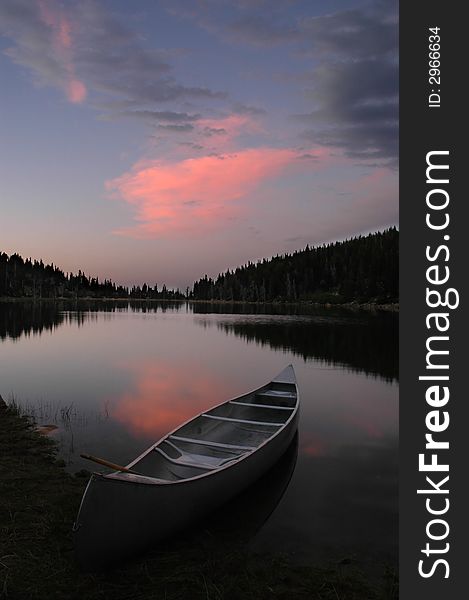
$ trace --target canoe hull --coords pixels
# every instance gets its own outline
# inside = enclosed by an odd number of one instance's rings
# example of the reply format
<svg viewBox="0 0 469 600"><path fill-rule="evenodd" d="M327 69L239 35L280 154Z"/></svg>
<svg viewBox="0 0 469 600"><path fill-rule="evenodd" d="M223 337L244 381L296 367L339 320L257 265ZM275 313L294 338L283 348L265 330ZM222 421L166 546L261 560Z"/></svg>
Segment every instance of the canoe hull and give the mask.
<svg viewBox="0 0 469 600"><path fill-rule="evenodd" d="M85 491L74 527L75 554L78 563L84 570L97 570L142 552L218 508L254 483L276 463L288 449L298 429L299 399L294 371L291 364L268 384L241 397L220 404L186 422L163 438L128 465L129 472L117 472L106 475L93 474ZM220 458L220 448L224 449Z"/></svg>
<svg viewBox="0 0 469 600"><path fill-rule="evenodd" d="M76 559L81 567L88 570L99 569L141 552L170 536L219 507L252 484L273 466L285 452L292 441L298 427L298 412L290 423L271 440L255 452L230 467L216 471L207 476L170 484L137 484L96 474L92 476L85 494L74 531Z"/></svg>

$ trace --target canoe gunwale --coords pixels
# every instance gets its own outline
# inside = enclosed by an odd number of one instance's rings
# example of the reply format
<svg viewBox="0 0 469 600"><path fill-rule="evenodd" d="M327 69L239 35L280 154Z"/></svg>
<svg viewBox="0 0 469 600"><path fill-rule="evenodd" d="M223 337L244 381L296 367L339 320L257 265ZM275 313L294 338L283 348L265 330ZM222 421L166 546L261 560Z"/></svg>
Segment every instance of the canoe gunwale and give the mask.
<svg viewBox="0 0 469 600"><path fill-rule="evenodd" d="M139 476L134 477L129 474L121 472L114 472L109 474L93 473L100 480L114 483L152 485L156 486L184 484L214 475L232 467L245 460L272 442L294 422L299 410L299 392L296 377L291 363L268 383L242 395L222 402L190 418L166 434L127 465L126 468L130 469L156 448L184 427L205 413L244 397L253 396L272 383L294 385L296 392L296 401L295 406L291 408L291 413L286 421L275 429L272 435L248 451L220 466L208 469L203 473L182 479L168 481L147 475L142 475L142 480L138 480ZM282 380L277 378L288 370L291 374L291 380ZM199 440L202 445L205 440ZM245 403L248 407L251 403ZM194 438L194 443L198 443Z"/></svg>

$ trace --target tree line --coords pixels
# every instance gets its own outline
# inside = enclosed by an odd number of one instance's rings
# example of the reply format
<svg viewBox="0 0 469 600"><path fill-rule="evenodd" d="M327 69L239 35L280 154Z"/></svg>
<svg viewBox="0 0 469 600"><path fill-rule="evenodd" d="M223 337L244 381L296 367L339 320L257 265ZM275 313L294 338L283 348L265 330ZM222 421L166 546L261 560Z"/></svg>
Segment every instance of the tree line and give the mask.
<svg viewBox="0 0 469 600"><path fill-rule="evenodd" d="M194 284L191 298L199 300L210 300L260 302L285 301L312 301L338 303L354 301L363 302L393 302L398 300L398 257L399 231L393 227L384 231L357 237L352 239L311 248L307 245L305 249L289 254L279 255L227 271L214 279L205 276Z"/></svg>
<svg viewBox="0 0 469 600"><path fill-rule="evenodd" d="M284 254L229 270L213 279L206 275L183 293L178 289L168 289L164 283L160 289L158 284L127 287L115 283L109 279L100 280L96 277L89 277L79 269L77 274L64 272L53 264L44 264L42 260L23 259L19 254L8 255L0 251L0 297L16 297L36 299L122 298L158 300L179 300L183 299L242 302L286 302L309 301L338 303L354 301L363 302L392 302L398 300L398 251L399 233L394 227L383 231L343 241L297 251L292 254Z"/></svg>
<svg viewBox="0 0 469 600"><path fill-rule="evenodd" d="M16 253L10 256L0 251L0 297L16 297L36 299L50 299L109 298L147 299L164 300L177 300L185 298L185 295L178 290L169 289L163 284L160 290L157 283L152 286L146 284L129 287L115 284L111 279L105 279L101 281L96 277L89 277L79 269L77 274L64 272L53 264L44 264L42 260L24 259Z"/></svg>

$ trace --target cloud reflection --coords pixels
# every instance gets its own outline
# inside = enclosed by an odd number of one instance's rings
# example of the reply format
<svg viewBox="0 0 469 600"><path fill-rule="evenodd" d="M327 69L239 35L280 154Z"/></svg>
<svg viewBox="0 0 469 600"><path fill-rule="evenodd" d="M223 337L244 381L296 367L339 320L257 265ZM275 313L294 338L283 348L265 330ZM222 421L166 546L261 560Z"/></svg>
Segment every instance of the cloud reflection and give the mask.
<svg viewBox="0 0 469 600"><path fill-rule="evenodd" d="M137 364L128 364L124 367L131 370L135 378L135 386L132 391L123 393L114 403L109 416L120 422L134 434L139 436L144 435L156 440L180 424L206 409L229 398L230 394L229 386L210 372L205 372L197 365L186 365L178 367L166 362L149 361Z"/></svg>

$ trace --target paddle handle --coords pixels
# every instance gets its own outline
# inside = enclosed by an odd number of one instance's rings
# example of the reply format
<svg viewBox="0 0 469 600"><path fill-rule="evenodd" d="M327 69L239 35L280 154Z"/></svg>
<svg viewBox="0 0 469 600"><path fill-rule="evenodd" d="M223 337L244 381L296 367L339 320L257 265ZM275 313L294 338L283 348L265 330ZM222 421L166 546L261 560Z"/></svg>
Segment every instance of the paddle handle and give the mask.
<svg viewBox="0 0 469 600"><path fill-rule="evenodd" d="M117 464L95 456L87 454L79 454L83 458L97 463L110 468L114 470L119 471L131 473L135 473L135 472L127 468Z"/></svg>

